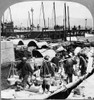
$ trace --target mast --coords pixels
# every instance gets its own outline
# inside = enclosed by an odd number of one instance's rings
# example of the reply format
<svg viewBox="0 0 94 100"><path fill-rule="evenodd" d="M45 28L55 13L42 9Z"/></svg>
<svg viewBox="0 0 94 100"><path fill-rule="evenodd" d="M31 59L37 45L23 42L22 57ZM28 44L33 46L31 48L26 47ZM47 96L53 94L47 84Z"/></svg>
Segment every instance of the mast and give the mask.
<svg viewBox="0 0 94 100"><path fill-rule="evenodd" d="M30 14L28 10L28 16L30 27L30 31L31 29L31 23Z"/></svg>
<svg viewBox="0 0 94 100"><path fill-rule="evenodd" d="M56 17L55 6L55 2L53 2L53 6L54 14L54 23L56 27Z"/></svg>
<svg viewBox="0 0 94 100"><path fill-rule="evenodd" d="M32 31L33 29L33 25L34 27L33 22L33 13L34 9L32 8L31 7L32 17Z"/></svg>
<svg viewBox="0 0 94 100"><path fill-rule="evenodd" d="M3 13L1 24L1 36L3 34L4 30L4 15Z"/></svg>
<svg viewBox="0 0 94 100"><path fill-rule="evenodd" d="M12 23L12 16L10 7L9 8L10 19Z"/></svg>
<svg viewBox="0 0 94 100"><path fill-rule="evenodd" d="M9 6L9 8L10 20L11 20L9 24L10 24L11 28L9 28L9 32L11 30L13 33L14 31L14 26L12 18L11 8Z"/></svg>
<svg viewBox="0 0 94 100"><path fill-rule="evenodd" d="M40 22L41 12L42 7L40 7L40 11L39 18L39 23L38 23L40 26Z"/></svg>
<svg viewBox="0 0 94 100"><path fill-rule="evenodd" d="M43 1L42 4L42 8L43 16L44 24L44 28L46 28L45 17L44 8Z"/></svg>
<svg viewBox="0 0 94 100"><path fill-rule="evenodd" d="M85 29L87 29L87 19L85 19Z"/></svg>
<svg viewBox="0 0 94 100"><path fill-rule="evenodd" d="M4 23L4 15L3 13L2 20L3 25Z"/></svg>
<svg viewBox="0 0 94 100"><path fill-rule="evenodd" d="M70 30L70 21L69 10L69 6L67 6L67 10L68 16L68 30ZM70 42L71 40L71 31L70 33Z"/></svg>
<svg viewBox="0 0 94 100"><path fill-rule="evenodd" d="M64 39L66 42L66 3L64 3L64 12L65 16L64 17L65 21L64 26L65 26L64 31Z"/></svg>
<svg viewBox="0 0 94 100"><path fill-rule="evenodd" d="M48 29L49 27L49 16L48 18Z"/></svg>
<svg viewBox="0 0 94 100"><path fill-rule="evenodd" d="M65 24L65 31L66 29L66 20L67 22L66 17L66 3L64 3L64 11L65 17L64 15L65 21L64 26Z"/></svg>
<svg viewBox="0 0 94 100"><path fill-rule="evenodd" d="M69 10L69 6L67 6L67 10L68 16L68 28L70 31L70 21Z"/></svg>

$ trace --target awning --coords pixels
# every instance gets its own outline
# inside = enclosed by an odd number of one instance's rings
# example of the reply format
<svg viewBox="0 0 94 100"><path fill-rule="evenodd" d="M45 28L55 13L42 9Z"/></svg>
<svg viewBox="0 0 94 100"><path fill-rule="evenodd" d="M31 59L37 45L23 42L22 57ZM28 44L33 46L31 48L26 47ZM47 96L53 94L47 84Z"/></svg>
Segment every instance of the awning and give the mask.
<svg viewBox="0 0 94 100"><path fill-rule="evenodd" d="M48 46L48 43L44 41L42 42L37 42L37 46L40 48L42 48L42 46Z"/></svg>
<svg viewBox="0 0 94 100"><path fill-rule="evenodd" d="M29 46L27 45L32 46L33 44L33 43L37 45L37 41L33 39L29 39L27 40L23 40L25 46Z"/></svg>
<svg viewBox="0 0 94 100"><path fill-rule="evenodd" d="M40 58L44 56L37 50L33 50L32 53L33 57L38 58Z"/></svg>
<svg viewBox="0 0 94 100"><path fill-rule="evenodd" d="M43 55L43 57L48 55L50 57L50 61L53 57L55 57L56 52L54 50L50 49L49 50L45 49L39 49L41 50L37 50Z"/></svg>
<svg viewBox="0 0 94 100"><path fill-rule="evenodd" d="M63 47L61 46L55 51L58 52L65 51L67 50Z"/></svg>
<svg viewBox="0 0 94 100"><path fill-rule="evenodd" d="M16 39L12 40L9 41L12 41L14 45L24 45L24 43L22 39Z"/></svg>

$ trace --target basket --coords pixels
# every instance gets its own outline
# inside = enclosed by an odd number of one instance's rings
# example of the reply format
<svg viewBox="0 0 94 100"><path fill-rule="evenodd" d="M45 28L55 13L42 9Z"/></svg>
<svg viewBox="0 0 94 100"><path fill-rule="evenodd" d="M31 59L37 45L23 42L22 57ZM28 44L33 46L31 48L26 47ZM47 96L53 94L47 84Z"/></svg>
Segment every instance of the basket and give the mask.
<svg viewBox="0 0 94 100"><path fill-rule="evenodd" d="M15 82L15 78L9 78L7 79L10 85L14 85L16 81Z"/></svg>
<svg viewBox="0 0 94 100"><path fill-rule="evenodd" d="M10 85L14 85L16 81L19 81L19 76L15 75L13 76L12 76L6 80L8 81Z"/></svg>

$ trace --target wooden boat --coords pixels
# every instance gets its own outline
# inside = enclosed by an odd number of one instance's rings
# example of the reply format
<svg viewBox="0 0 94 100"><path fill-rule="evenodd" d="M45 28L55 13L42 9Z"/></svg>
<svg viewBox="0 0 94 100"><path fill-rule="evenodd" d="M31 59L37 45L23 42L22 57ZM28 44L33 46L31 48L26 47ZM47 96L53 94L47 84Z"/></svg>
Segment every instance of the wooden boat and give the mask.
<svg viewBox="0 0 94 100"><path fill-rule="evenodd" d="M45 99L65 99L70 95L71 91L75 88L80 84L84 81L82 80L85 80L86 79L94 73L94 67L91 72L87 74L82 77L80 77L80 79L75 82L71 83L68 84L65 89L62 88L53 93L49 96Z"/></svg>

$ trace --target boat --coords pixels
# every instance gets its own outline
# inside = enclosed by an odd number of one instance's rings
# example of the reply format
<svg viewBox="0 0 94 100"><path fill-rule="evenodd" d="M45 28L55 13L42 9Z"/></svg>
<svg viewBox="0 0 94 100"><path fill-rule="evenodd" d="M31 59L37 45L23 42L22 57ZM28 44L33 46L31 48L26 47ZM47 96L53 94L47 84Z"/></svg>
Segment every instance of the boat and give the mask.
<svg viewBox="0 0 94 100"><path fill-rule="evenodd" d="M70 95L71 91L84 81L86 79L91 76L94 72L94 67L91 72L87 74L82 77L79 77L81 78L76 81L77 82L69 83L68 86L67 84L65 89L61 88L55 92L51 94L51 95L46 98L47 99L65 99Z"/></svg>

